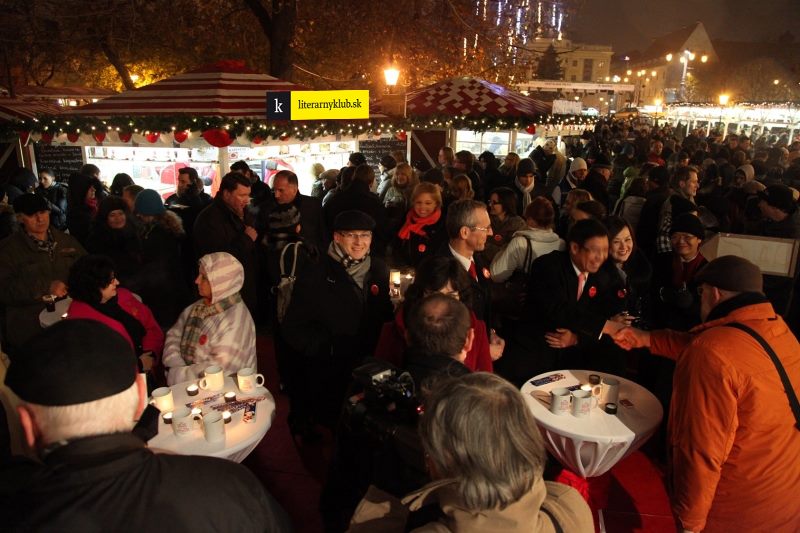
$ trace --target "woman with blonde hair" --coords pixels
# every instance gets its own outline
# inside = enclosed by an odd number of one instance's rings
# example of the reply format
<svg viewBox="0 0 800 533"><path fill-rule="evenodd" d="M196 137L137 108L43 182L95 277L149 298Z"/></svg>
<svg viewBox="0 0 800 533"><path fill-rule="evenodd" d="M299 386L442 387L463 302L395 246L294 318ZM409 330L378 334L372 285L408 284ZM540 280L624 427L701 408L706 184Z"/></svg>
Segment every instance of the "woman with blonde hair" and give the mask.
<svg viewBox="0 0 800 533"><path fill-rule="evenodd" d="M447 241L447 235L445 229L445 219L442 215L442 197L440 188L435 184L427 182L421 182L414 188L411 198L411 204L406 215L404 223L398 232L394 247L396 259L401 263L416 267L424 258L435 254L437 249Z"/></svg>

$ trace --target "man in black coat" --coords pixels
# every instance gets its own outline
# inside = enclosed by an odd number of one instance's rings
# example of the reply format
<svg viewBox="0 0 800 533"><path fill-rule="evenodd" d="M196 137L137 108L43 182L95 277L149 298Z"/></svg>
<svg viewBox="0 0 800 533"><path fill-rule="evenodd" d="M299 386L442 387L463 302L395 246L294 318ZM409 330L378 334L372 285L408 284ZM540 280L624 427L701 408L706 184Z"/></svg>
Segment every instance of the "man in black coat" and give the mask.
<svg viewBox="0 0 800 533"><path fill-rule="evenodd" d="M35 193L44 197L50 202L50 218L52 226L62 231L66 229L67 205L67 201L68 189L62 184L57 182L53 171L48 169L40 169L39 174L39 186L35 188Z"/></svg>
<svg viewBox="0 0 800 533"><path fill-rule="evenodd" d="M250 471L238 464L219 458L153 453L132 430L146 403L145 383L137 372L136 357L128 341L109 327L93 320L65 320L48 328L28 342L17 357L13 358L5 381L21 400L18 408L24 436L41 461L19 458L0 467L0 523L9 531L220 531L283 532L292 530L286 514Z"/></svg>
<svg viewBox="0 0 800 533"><path fill-rule="evenodd" d="M250 182L244 175L231 171L222 178L219 191L210 205L203 210L196 218L193 231L194 248L198 258L210 253L219 252L227 252L234 256L243 266L245 275L244 284L240 292L242 298L253 316L257 316L257 299L258 257L256 240L258 236L252 222L245 212L250 200Z"/></svg>
<svg viewBox="0 0 800 533"><path fill-rule="evenodd" d="M607 211L611 211L609 204L608 183L613 167L607 157L603 154L598 154L588 173L581 186L592 194L593 199L603 204Z"/></svg>
<svg viewBox="0 0 800 533"><path fill-rule="evenodd" d="M485 204L472 200L461 200L451 204L447 212L446 229L449 240L443 247L438 250L438 255L448 257L452 256L462 265L469 275L471 282L473 309L478 319L482 320L489 325L491 320L490 276L489 263L485 260L480 252L484 250L487 239L493 235L490 218Z"/></svg>
<svg viewBox="0 0 800 533"><path fill-rule="evenodd" d="M280 325L281 347L290 349L293 354L281 354L284 364L280 370L292 403L290 424L301 433L311 417L328 424L334 424L353 368L366 357L373 355L383 323L393 319L393 310L389 295L389 270L381 258L371 256L370 249L375 222L370 216L359 211L352 210L340 213L334 222L333 243L315 260L304 255L284 320Z"/></svg>
<svg viewBox="0 0 800 533"><path fill-rule="evenodd" d="M577 221L570 230L568 237L568 250L552 252L536 259L531 267L524 318L515 328L505 349L504 357L496 362L496 371L519 386L526 380L543 372L559 369L574 368L591 368L591 356L600 356L592 351L602 334L613 333L623 325L607 320L614 306L608 273L601 268L608 255L608 238L606 228L594 219Z"/></svg>
<svg viewBox="0 0 800 533"><path fill-rule="evenodd" d="M385 208L376 194L371 191L375 177L373 168L366 163L356 167L352 180L349 185L334 196L324 205L324 214L327 227L331 227L337 215L342 212L350 210L358 210L367 214L376 221L371 252L373 256L384 257L389 238L389 224Z"/></svg>

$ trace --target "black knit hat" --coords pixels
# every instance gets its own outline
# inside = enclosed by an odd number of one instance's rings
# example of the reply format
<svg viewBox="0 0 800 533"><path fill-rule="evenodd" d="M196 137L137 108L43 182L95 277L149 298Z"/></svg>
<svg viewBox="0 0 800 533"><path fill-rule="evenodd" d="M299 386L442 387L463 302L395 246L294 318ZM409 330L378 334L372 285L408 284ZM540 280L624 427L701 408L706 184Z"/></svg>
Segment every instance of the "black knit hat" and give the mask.
<svg viewBox="0 0 800 533"><path fill-rule="evenodd" d="M519 162L517 166L516 173L517 176L525 176L529 174L536 174L536 167L535 163L532 159L528 158L522 158Z"/></svg>
<svg viewBox="0 0 800 533"><path fill-rule="evenodd" d="M354 152L349 155L349 160L354 166L358 166L367 162L366 158L364 154L360 152Z"/></svg>
<svg viewBox="0 0 800 533"><path fill-rule="evenodd" d="M608 169L612 169L613 167L610 161L606 155L600 152L595 158L592 164L592 168Z"/></svg>
<svg viewBox="0 0 800 533"><path fill-rule="evenodd" d="M746 259L731 255L727 255L716 258L699 270L695 277L695 281L699 284L704 283L723 290L738 292L752 292L763 293L763 278L760 268Z"/></svg>
<svg viewBox="0 0 800 533"><path fill-rule="evenodd" d="M362 230L372 231L376 225L375 221L370 215L358 210L348 210L340 213L334 218L333 231L339 231Z"/></svg>
<svg viewBox="0 0 800 533"><path fill-rule="evenodd" d="M765 201L769 205L787 213L792 214L796 210L797 206L794 200L791 189L785 185L781 184L767 186L765 190L759 193L759 197Z"/></svg>
<svg viewBox="0 0 800 533"><path fill-rule="evenodd" d="M32 193L27 193L18 196L13 202L13 206L15 213L21 213L30 216L42 211L50 211L50 208L46 199L42 196Z"/></svg>
<svg viewBox="0 0 800 533"><path fill-rule="evenodd" d="M687 233L695 236L702 240L705 239L705 229L702 223L698 217L690 213L684 213L673 219L669 234L671 236L676 233Z"/></svg>
<svg viewBox="0 0 800 533"><path fill-rule="evenodd" d="M133 384L138 373L136 357L130 344L125 338L107 326L94 320L68 319L49 327L26 342L12 358L4 383L23 401L46 406L62 406L80 404L105 398L122 392Z"/></svg>

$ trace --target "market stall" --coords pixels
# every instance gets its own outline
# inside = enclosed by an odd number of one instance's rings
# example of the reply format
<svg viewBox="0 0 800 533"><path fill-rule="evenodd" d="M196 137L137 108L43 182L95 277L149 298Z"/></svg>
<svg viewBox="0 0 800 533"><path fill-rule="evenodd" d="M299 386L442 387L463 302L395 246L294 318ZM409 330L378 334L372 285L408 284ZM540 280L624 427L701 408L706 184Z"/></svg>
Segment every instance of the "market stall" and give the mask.
<svg viewBox="0 0 800 533"><path fill-rule="evenodd" d="M743 102L729 103L725 97L722 103L687 103L668 105L665 111L665 118L674 125L682 124L687 126L687 131L703 127L709 135L712 128L718 128L725 132L745 133L749 136L767 134L787 134L790 144L800 126L800 104L794 102L778 103L747 103Z"/></svg>

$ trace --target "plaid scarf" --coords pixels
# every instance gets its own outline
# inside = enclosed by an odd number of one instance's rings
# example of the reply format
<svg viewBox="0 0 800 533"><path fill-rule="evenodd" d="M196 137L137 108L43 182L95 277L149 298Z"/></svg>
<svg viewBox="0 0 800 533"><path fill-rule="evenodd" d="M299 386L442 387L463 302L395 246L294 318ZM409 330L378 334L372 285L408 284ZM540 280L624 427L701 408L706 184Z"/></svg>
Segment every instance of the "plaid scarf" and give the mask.
<svg viewBox="0 0 800 533"><path fill-rule="evenodd" d="M55 251L57 244L54 238L50 229L47 229L47 240L40 240L31 235L27 233L28 237L33 241L39 251L47 252L51 261L54 257Z"/></svg>
<svg viewBox="0 0 800 533"><path fill-rule="evenodd" d="M364 258L358 260L353 258L347 254L341 246L334 242L331 242L328 251L328 255L333 259L342 264L346 271L353 279L359 288L363 289L366 276L370 269L371 263L371 259L368 253Z"/></svg>
<svg viewBox="0 0 800 533"><path fill-rule="evenodd" d="M203 302L196 303L191 310L184 326L180 343L180 352L187 365L193 364L195 360L195 351L198 344L204 344L208 341L203 341L201 333L205 319L212 316L223 312L242 301L240 294L241 293L237 292L212 304L206 304Z"/></svg>

